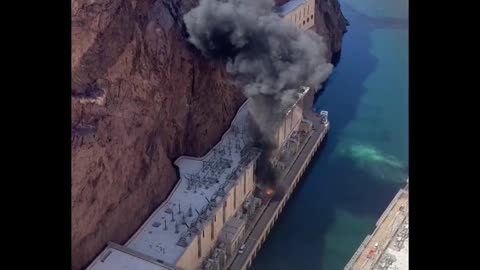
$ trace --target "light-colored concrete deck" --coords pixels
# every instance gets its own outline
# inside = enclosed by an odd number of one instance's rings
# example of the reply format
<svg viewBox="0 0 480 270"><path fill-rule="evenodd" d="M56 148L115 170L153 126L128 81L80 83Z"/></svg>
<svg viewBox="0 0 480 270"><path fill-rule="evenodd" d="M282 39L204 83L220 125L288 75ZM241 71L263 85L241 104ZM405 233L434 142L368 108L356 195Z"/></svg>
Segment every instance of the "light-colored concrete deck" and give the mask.
<svg viewBox="0 0 480 270"><path fill-rule="evenodd" d="M346 269L357 270L361 270L374 269L378 261L390 244L391 240L395 236L398 229L404 222L408 216L408 192L403 189L399 191L399 192L380 219L375 230L368 240L368 241L365 245L360 247L361 253L351 262L351 266L347 266ZM378 247L374 247L377 243Z"/></svg>

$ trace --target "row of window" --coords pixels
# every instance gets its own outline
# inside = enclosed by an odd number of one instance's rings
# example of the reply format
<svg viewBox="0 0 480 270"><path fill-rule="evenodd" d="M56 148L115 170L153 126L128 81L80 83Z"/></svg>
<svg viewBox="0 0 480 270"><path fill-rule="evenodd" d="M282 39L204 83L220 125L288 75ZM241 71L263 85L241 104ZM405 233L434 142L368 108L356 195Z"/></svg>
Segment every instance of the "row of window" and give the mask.
<svg viewBox="0 0 480 270"><path fill-rule="evenodd" d="M310 10L309 9L310 5L307 5L307 10L304 9L306 8L301 9L298 18L297 17L297 13L294 14L294 22L296 23L302 19L304 19L303 22L304 25L305 23L305 17L307 21L308 22L311 18L313 21L313 15L312 13L309 17L307 14L310 14Z"/></svg>
<svg viewBox="0 0 480 270"><path fill-rule="evenodd" d="M304 20L303 19L303 24L304 26L306 22L308 23L311 18L313 21L313 16L312 14L309 18L308 17L306 21Z"/></svg>

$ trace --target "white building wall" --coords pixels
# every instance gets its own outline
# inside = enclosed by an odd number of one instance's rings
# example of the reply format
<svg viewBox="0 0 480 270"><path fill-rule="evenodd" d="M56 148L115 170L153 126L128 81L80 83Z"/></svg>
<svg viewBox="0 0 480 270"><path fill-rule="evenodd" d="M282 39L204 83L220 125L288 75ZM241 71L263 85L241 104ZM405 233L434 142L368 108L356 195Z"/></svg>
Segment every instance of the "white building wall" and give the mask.
<svg viewBox="0 0 480 270"><path fill-rule="evenodd" d="M215 215L214 220L214 225L215 235L218 236L223 226L222 221L223 209L222 209L219 207Z"/></svg>
<svg viewBox="0 0 480 270"><path fill-rule="evenodd" d="M246 177L247 195L253 190L254 190L255 185L254 180L254 164L252 164L247 168L246 173Z"/></svg>
<svg viewBox="0 0 480 270"><path fill-rule="evenodd" d="M234 215L235 211L234 204L234 197L233 192L234 194L234 188L232 188L228 193L227 201L226 214L226 220L227 220Z"/></svg>
<svg viewBox="0 0 480 270"><path fill-rule="evenodd" d="M307 30L313 27L314 26L315 12L315 0L307 0L306 3L305 3L301 5L291 12L284 16L284 18L288 20L294 24L299 28L303 30Z"/></svg>
<svg viewBox="0 0 480 270"><path fill-rule="evenodd" d="M292 114L290 113L286 118L286 128L287 130L291 130L292 128Z"/></svg>
<svg viewBox="0 0 480 270"><path fill-rule="evenodd" d="M285 120L282 120L282 121L279 127L278 132L278 138L279 138L278 142L278 146L280 146L284 143L285 139L285 129L284 131L285 126L284 124Z"/></svg>
<svg viewBox="0 0 480 270"><path fill-rule="evenodd" d="M299 124L303 117L303 110L301 106L295 106L295 107L292 112L292 130L297 128Z"/></svg>
<svg viewBox="0 0 480 270"><path fill-rule="evenodd" d="M240 181L237 182L237 185L235 189L236 191L237 196L236 197L236 210L241 208L241 205L243 201L243 184L244 174L242 174L241 178L240 176Z"/></svg>
<svg viewBox="0 0 480 270"><path fill-rule="evenodd" d="M297 130L298 130L299 126L300 123L303 118L303 109L301 104L304 104L300 101L291 111L285 118L280 126L277 131L275 136L277 139L278 147L281 147L289 137L291 133Z"/></svg>
<svg viewBox="0 0 480 270"><path fill-rule="evenodd" d="M191 243L186 249L182 256L179 259L176 264L176 266L180 267L186 270L195 269L195 266L200 264L202 258L198 256L198 235L192 239Z"/></svg>
<svg viewBox="0 0 480 270"><path fill-rule="evenodd" d="M224 208L225 202L224 202L216 208L217 210L214 217L206 225L192 240L190 245L186 249L183 255L179 259L175 265L186 270L192 269L196 269L208 255L216 242L220 236L221 230L224 228L223 219ZM252 192L255 186L253 172L254 167L252 162L246 169L237 182L236 188L232 187L226 196L225 221L227 222L241 207L247 195ZM201 252L200 258L198 255L198 242L200 238ZM234 195L235 189L237 198L236 207L234 209ZM212 222L213 226L214 238L211 237L212 229ZM244 185L245 184L246 190L245 195L243 191Z"/></svg>

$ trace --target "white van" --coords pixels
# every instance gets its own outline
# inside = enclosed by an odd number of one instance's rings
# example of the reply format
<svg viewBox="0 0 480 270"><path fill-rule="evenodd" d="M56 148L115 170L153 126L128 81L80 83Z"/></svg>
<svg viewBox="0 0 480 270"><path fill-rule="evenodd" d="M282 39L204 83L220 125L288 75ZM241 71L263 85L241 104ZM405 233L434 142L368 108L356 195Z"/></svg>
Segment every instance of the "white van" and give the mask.
<svg viewBox="0 0 480 270"><path fill-rule="evenodd" d="M240 248L238 253L240 254L244 254L243 253L245 249L245 246L247 245L243 244Z"/></svg>

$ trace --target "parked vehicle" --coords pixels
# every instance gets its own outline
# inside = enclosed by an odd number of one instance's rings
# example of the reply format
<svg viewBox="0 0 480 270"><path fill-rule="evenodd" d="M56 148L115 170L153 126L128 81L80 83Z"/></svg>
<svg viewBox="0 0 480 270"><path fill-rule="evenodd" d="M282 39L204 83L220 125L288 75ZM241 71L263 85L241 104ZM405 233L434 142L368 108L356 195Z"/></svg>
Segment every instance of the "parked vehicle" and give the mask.
<svg viewBox="0 0 480 270"><path fill-rule="evenodd" d="M243 254L244 251L246 246L244 243L240 248L238 253L241 254Z"/></svg>

